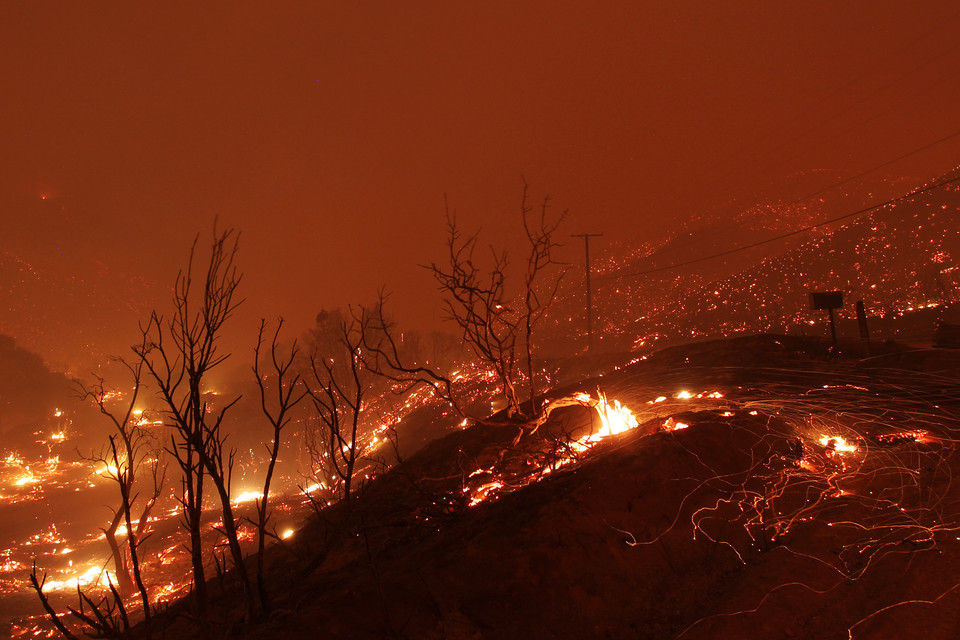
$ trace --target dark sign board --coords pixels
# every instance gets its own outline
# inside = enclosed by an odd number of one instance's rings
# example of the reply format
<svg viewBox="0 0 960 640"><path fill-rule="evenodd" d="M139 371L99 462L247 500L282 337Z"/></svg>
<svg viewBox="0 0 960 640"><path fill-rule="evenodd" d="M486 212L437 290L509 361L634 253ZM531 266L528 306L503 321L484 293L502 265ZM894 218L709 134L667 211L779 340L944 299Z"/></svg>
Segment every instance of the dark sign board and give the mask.
<svg viewBox="0 0 960 640"><path fill-rule="evenodd" d="M811 310L826 310L843 308L843 295L842 291L829 291L827 292L809 292L810 304Z"/></svg>

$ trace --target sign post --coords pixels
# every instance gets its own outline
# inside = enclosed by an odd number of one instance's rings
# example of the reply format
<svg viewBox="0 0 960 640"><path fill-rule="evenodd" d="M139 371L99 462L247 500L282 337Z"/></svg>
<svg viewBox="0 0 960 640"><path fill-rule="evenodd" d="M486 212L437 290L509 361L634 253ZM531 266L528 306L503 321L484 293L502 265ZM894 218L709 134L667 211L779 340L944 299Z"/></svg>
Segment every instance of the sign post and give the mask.
<svg viewBox="0 0 960 640"><path fill-rule="evenodd" d="M838 342L835 324L835 318L834 309L838 309L843 307L843 295L842 291L830 291L826 292L809 292L810 308L813 310L826 310L829 312L831 333L833 345L837 346Z"/></svg>
<svg viewBox="0 0 960 640"><path fill-rule="evenodd" d="M865 344L867 353L868 356L872 355L872 351L870 342L870 338L864 304L862 300L858 300L856 303L856 310L861 340L863 340Z"/></svg>

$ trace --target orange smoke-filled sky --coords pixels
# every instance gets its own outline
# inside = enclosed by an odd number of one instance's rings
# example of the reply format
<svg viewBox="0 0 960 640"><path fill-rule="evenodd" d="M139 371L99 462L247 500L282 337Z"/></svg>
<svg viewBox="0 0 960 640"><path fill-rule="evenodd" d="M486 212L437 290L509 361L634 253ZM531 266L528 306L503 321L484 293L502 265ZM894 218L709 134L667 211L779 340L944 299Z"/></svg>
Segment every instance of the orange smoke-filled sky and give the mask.
<svg viewBox="0 0 960 640"><path fill-rule="evenodd" d="M515 236L522 177L536 201L549 193L558 209L569 209L568 233L603 232L605 241L629 242L666 233L692 214L814 168L853 175L960 131L960 72L956 70L958 10L952 2L525 2L240 2L5 2L0 5L0 198L3 306L0 327L49 358L70 359L70 346L130 341L140 307L162 306L196 232L207 238L214 223L240 229L245 308L237 320L252 338L257 317L287 316L294 334L307 327L318 310L371 300L381 285L392 291L394 311L405 323L434 326L441 314L435 286L420 264L443 258L445 193L466 228L483 227L486 239ZM101 278L142 283L144 299L121 309L92 295L70 309L67 324L53 297ZM960 138L953 138L885 167L887 173L927 180L958 164ZM41 274L28 299L18 295L23 268ZM563 257L581 261L582 244L570 243ZM56 280L59 292L44 298L44 279Z"/></svg>

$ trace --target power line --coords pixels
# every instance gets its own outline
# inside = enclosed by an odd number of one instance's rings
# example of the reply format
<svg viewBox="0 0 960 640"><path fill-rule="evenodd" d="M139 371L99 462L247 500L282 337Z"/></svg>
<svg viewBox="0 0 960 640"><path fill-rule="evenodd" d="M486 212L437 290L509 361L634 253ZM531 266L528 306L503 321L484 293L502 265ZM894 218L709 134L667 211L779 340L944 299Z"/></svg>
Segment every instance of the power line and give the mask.
<svg viewBox="0 0 960 640"><path fill-rule="evenodd" d="M960 136L960 129L941 138L887 161L854 175L828 186L799 198L796 202L801 202L815 196L862 177L879 169L888 166L906 158L944 142L955 137Z"/></svg>
<svg viewBox="0 0 960 640"><path fill-rule="evenodd" d="M790 204L798 204L816 196L869 174L877 170L888 166L947 141L960 135L960 129L934 141L921 146L894 158L883 162L879 164L800 197L792 200ZM733 223L722 226L720 234L724 234L741 226L744 223ZM692 240L688 242L682 242L674 246L677 248L682 248L691 244Z"/></svg>
<svg viewBox="0 0 960 640"><path fill-rule="evenodd" d="M765 157L773 161L772 154L800 140L812 140L810 134L817 132L863 103L876 97L886 95L891 87L903 85L903 80L914 76L919 69L933 68L933 63L953 53L960 45L955 43L946 50L928 56L884 84L876 88L863 87L864 94L853 102L837 109L835 99L837 95L863 82L875 70L888 68L893 59L906 59L903 54L918 43L932 41L934 34L945 29L953 29L953 24L960 16L960 12L955 12L950 16L936 22L935 26L881 59L853 74L850 80L830 93L831 98L822 98L769 128L746 147L735 150L729 153L717 163L712 163L711 167L726 167L703 184L711 187L722 182L725 175L729 175L739 163L733 161L740 157L745 162L763 161ZM833 111L818 121L808 125L803 130L777 142L774 138L784 132L789 136L789 128L805 115L822 111L821 107L828 105L834 107ZM858 124L844 127L842 132L828 139L833 140L846 134L887 112L906 103L956 75L955 73L935 82L933 86L917 92L888 109ZM814 147L799 151L788 159L795 159L808 154L823 143L814 143ZM782 158L774 163L781 166L786 160ZM792 101L799 104L801 96L797 95Z"/></svg>
<svg viewBox="0 0 960 640"><path fill-rule="evenodd" d="M664 266L627 274L612 274L608 276L602 276L598 278L602 280L634 277L677 268L725 256L774 242L846 219L856 217L935 189L945 185L960 182L960 176L915 189L908 193L886 201L849 213L770 238L710 255Z"/></svg>

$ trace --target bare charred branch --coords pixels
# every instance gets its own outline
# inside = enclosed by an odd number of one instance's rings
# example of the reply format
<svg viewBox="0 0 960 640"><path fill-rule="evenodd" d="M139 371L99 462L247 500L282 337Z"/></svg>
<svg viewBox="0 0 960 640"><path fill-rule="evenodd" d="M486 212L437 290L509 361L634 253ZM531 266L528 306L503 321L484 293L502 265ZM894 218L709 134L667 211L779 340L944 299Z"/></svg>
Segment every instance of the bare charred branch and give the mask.
<svg viewBox="0 0 960 640"><path fill-rule="evenodd" d="M301 375L291 370L299 352L298 343L294 341L284 356L281 352L279 337L284 321L280 318L271 340L269 349L270 371L264 373L261 363L267 322L261 319L255 351L253 371L260 394L261 409L273 429L271 443L268 448L269 460L263 486L262 497L256 502L258 541L257 568L257 587L260 605L264 611L269 611L264 572L264 549L268 522L270 517L269 502L271 485L280 449L282 432L292 419L291 412L308 394L306 388L301 389ZM273 380L273 399L269 401L268 378Z"/></svg>
<svg viewBox="0 0 960 640"><path fill-rule="evenodd" d="M529 251L524 283L524 306L523 323L525 342L525 354L531 411L534 416L540 415L540 409L537 399L537 376L535 368L534 328L542 319L556 299L561 281L567 267L553 258L553 251L562 245L554 241L554 234L566 217L566 211L551 220L548 214L550 203L549 195L545 197L540 208L540 212L535 221L530 218L532 209L528 204L528 185L524 182L521 206L523 226L529 246ZM550 276L543 292L538 290L539 284L545 275ZM552 268L556 268L559 272L554 275L544 273Z"/></svg>
<svg viewBox="0 0 960 640"><path fill-rule="evenodd" d="M79 640L76 636L68 630L50 603L46 595L43 591L43 587L46 581L46 573L40 578L37 577L37 568L35 560L29 577L31 586L37 594L43 608L46 612L54 626L65 640Z"/></svg>
<svg viewBox="0 0 960 640"><path fill-rule="evenodd" d="M550 216L550 198L545 198L536 216L528 202L528 186L524 184L521 202L521 220L529 249L521 296L515 300L508 296L505 285L508 262L506 254L491 247L488 270L482 269L475 257L479 233L465 235L458 226L455 213L446 205L447 263L433 263L426 267L439 285L448 319L457 326L464 344L468 345L479 362L496 377L510 422L534 429L542 410L538 395L540 387L536 358L536 328L556 299L564 268L553 256L558 245L554 235L567 214ZM385 297L381 292L379 306L372 315L380 327L376 342L366 341L364 346L372 363L370 368L401 386L401 391L408 391L419 385L429 385L438 396L451 404L464 417L483 424L503 424L481 416L472 415L456 395L454 379L430 368L404 362L390 325L383 317ZM530 397L522 403L518 388L525 377ZM517 353L522 341L523 355Z"/></svg>
<svg viewBox="0 0 960 640"><path fill-rule="evenodd" d="M134 350L159 390L166 406L167 418L174 432L169 449L181 469L183 490L180 498L184 523L190 534L195 596L201 611L206 605L207 598L200 531L203 506L204 481L210 479L219 499L224 532L236 574L246 596L249 614L255 611L255 602L240 545L238 529L230 499L230 489L235 452L227 447L227 435L222 429L224 417L239 398L214 411L208 404L203 387L207 374L230 355L219 353L219 340L223 326L242 301L235 297L242 278L235 264L238 236L232 229L218 234L215 228L207 266L199 292L194 289L194 262L199 238L194 240L186 270L180 272L175 281L172 318L166 321L155 311L141 328L143 338L142 345Z"/></svg>
<svg viewBox="0 0 960 640"><path fill-rule="evenodd" d="M131 363L120 359L121 364L131 373L133 384L133 392L122 411L116 412L106 405L107 392L102 378L98 377L96 383L89 387L77 380L78 396L83 400L93 401L114 426L115 433L108 437L108 446L98 454L86 457L91 461L104 467L103 473L116 483L120 497L120 504L115 510L110 523L103 531L112 553L118 584L109 583L115 598L115 605L123 614L125 626L129 626L122 598L136 589L140 597L147 636L150 636L151 609L149 595L141 574L139 547L146 532L150 509L161 491L163 473L159 456L159 446L151 435L134 420L134 412L140 392L144 364L142 360ZM134 510L138 495L135 491L140 473L146 465L150 468L153 481L153 495L141 509L137 530L133 528ZM126 525L125 549L121 548L117 535L121 521Z"/></svg>
<svg viewBox="0 0 960 640"><path fill-rule="evenodd" d="M370 329L363 319L351 318L340 323L338 329L338 348L336 354L311 354L310 363L314 386L304 383L321 427L321 441L319 446L313 445L315 456L313 462L325 470L334 484L340 499L349 502L354 486L354 472L362 451L362 444L358 438L360 422L365 406L365 396L367 388L365 377L366 365L361 353L365 334Z"/></svg>

